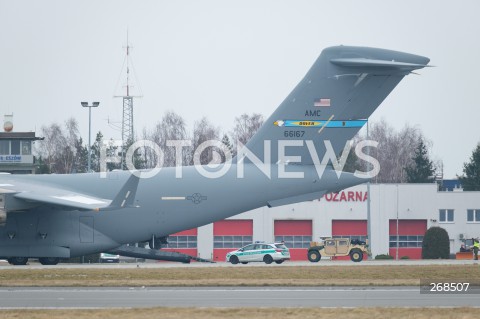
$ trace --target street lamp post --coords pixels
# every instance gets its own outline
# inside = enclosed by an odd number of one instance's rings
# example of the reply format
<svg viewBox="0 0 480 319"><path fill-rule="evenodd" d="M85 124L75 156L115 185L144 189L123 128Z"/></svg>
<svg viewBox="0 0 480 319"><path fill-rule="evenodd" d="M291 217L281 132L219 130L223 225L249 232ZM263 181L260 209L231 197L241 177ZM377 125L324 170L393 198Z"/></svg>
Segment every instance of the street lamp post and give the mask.
<svg viewBox="0 0 480 319"><path fill-rule="evenodd" d="M88 102L81 102L81 105L84 107L88 107L89 109L89 133L88 139L89 143L88 152L88 165L87 172L90 172L91 166L91 108L94 107L98 107L100 102L93 102L92 105L89 105Z"/></svg>

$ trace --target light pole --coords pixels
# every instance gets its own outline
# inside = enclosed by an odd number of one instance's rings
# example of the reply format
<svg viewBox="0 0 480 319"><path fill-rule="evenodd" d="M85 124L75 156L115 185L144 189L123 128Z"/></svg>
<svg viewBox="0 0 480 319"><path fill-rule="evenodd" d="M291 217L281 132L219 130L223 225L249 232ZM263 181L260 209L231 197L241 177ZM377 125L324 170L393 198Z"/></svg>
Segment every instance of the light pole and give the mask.
<svg viewBox="0 0 480 319"><path fill-rule="evenodd" d="M89 109L89 135L88 139L89 143L88 152L88 165L87 172L90 172L91 166L91 108L94 107L98 107L100 102L93 102L92 105L88 105L88 102L81 102L81 105L84 107L88 107Z"/></svg>
<svg viewBox="0 0 480 319"><path fill-rule="evenodd" d="M399 252L399 186L397 182L396 187L396 240L396 259L398 262Z"/></svg>
<svg viewBox="0 0 480 319"><path fill-rule="evenodd" d="M367 230L368 258L371 259L372 257L371 242L372 244L371 229L371 199L370 201L371 195L370 182L370 178L367 183ZM367 140L369 140L369 123L367 118ZM370 147L368 147L367 150L367 155L370 155ZM369 169L369 177L371 177L370 174L371 171Z"/></svg>

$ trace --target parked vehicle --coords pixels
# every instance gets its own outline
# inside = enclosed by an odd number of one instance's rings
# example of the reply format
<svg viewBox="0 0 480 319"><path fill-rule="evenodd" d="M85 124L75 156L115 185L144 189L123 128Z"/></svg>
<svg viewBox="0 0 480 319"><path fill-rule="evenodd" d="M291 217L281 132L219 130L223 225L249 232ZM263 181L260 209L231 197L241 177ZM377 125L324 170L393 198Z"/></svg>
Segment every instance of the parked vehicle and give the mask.
<svg viewBox="0 0 480 319"><path fill-rule="evenodd" d="M280 264L286 260L290 260L290 253L288 248L282 243L253 243L245 246L237 250L229 252L226 256L226 261L235 264L241 263L246 264L249 262L265 262L266 264L270 264L273 262Z"/></svg>
<svg viewBox="0 0 480 319"><path fill-rule="evenodd" d="M319 242L311 242L310 247L308 251L308 260L312 262L319 262L323 254L324 257L350 256L350 259L355 262L359 262L363 260L363 256L368 253L367 248L368 247L366 242L355 239L351 240L348 238L329 238Z"/></svg>
<svg viewBox="0 0 480 319"><path fill-rule="evenodd" d="M100 263L119 263L120 259L120 257L119 255L115 255L106 253L101 253L100 256Z"/></svg>

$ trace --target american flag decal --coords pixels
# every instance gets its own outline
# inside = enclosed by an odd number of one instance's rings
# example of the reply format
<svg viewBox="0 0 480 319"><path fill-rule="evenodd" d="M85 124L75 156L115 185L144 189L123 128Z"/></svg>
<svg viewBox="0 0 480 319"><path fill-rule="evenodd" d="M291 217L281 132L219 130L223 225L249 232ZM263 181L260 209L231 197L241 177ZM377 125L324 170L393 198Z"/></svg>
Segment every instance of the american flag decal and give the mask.
<svg viewBox="0 0 480 319"><path fill-rule="evenodd" d="M329 107L331 104L331 100L326 98L319 98L314 100L314 106L317 107Z"/></svg>

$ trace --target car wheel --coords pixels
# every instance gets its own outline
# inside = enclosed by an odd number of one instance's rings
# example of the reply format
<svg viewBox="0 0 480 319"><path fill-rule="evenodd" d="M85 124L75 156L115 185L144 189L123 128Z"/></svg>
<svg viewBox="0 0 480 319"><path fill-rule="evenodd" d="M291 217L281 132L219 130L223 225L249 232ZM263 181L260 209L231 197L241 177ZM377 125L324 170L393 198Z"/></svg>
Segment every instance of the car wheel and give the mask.
<svg viewBox="0 0 480 319"><path fill-rule="evenodd" d="M243 264L248 264L248 262L240 262Z"/></svg>
<svg viewBox="0 0 480 319"><path fill-rule="evenodd" d="M308 260L311 262L316 262L320 261L321 257L321 254L316 250L312 250L308 252Z"/></svg>
<svg viewBox="0 0 480 319"><path fill-rule="evenodd" d="M58 264L60 260L59 258L51 257L45 257L43 258L39 258L39 262L43 265L56 265Z"/></svg>
<svg viewBox="0 0 480 319"><path fill-rule="evenodd" d="M267 264L271 264L273 261L273 259L271 255L265 255L263 259L263 261Z"/></svg>
<svg viewBox="0 0 480 319"><path fill-rule="evenodd" d="M359 262L363 260L363 252L357 249L350 251L350 257L353 262Z"/></svg>
<svg viewBox="0 0 480 319"><path fill-rule="evenodd" d="M238 264L239 262L239 260L237 256L234 255L230 257L230 260L231 264Z"/></svg>
<svg viewBox="0 0 480 319"><path fill-rule="evenodd" d="M280 264L281 264L285 261L282 259L280 260L276 260L275 263Z"/></svg>
<svg viewBox="0 0 480 319"><path fill-rule="evenodd" d="M12 257L7 259L8 262L13 265L26 265L28 261L28 258L24 257Z"/></svg>

